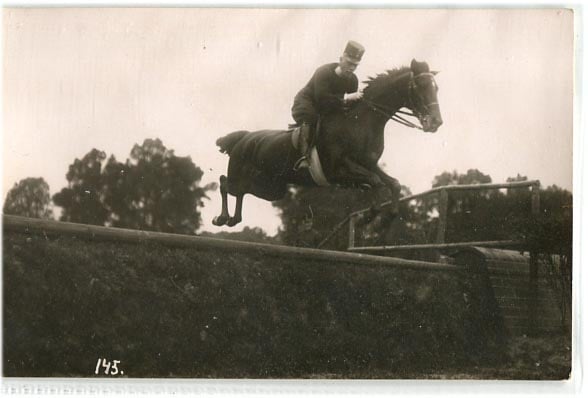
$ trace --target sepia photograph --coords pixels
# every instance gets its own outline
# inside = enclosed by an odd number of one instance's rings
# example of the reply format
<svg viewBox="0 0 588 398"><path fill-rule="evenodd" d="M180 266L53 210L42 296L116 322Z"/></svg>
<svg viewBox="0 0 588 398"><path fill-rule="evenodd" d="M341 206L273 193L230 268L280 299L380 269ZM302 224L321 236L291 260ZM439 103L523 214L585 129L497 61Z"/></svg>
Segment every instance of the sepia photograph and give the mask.
<svg viewBox="0 0 588 398"><path fill-rule="evenodd" d="M2 11L2 179L2 378L285 380L500 380L569 382L577 374L572 359L575 318L572 283L574 187L575 9L558 7L476 8L130 7L4 7Z"/></svg>

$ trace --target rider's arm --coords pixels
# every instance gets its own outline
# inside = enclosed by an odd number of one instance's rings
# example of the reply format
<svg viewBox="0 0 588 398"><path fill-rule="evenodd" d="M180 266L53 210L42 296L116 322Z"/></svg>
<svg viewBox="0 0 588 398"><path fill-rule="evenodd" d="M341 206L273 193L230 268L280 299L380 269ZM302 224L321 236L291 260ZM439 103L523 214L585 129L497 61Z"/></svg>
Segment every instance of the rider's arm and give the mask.
<svg viewBox="0 0 588 398"><path fill-rule="evenodd" d="M344 103L347 103L351 101L355 101L361 98L362 98L363 94L362 92L358 90L358 80L357 78L354 74L353 77L350 81L347 88L346 87L345 93L343 99Z"/></svg>
<svg viewBox="0 0 588 398"><path fill-rule="evenodd" d="M332 85L331 83L333 71L324 67L317 70L313 78L313 88L315 100L319 108L323 111L330 111L340 109L343 105L343 93L337 94L332 92Z"/></svg>
<svg viewBox="0 0 588 398"><path fill-rule="evenodd" d="M349 83L349 87L346 89L346 93L353 93L358 91L358 85L359 87L358 80L358 79L356 75L352 75L352 77Z"/></svg>

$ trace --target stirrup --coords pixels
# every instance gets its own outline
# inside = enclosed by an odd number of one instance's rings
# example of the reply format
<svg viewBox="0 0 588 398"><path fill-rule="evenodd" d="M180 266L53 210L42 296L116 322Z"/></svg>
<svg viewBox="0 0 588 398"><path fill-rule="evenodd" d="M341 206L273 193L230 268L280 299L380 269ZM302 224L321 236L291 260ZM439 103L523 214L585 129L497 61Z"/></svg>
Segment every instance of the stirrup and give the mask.
<svg viewBox="0 0 588 398"><path fill-rule="evenodd" d="M301 168L309 168L308 155L304 155L299 159L298 159L293 167L293 171L297 171Z"/></svg>

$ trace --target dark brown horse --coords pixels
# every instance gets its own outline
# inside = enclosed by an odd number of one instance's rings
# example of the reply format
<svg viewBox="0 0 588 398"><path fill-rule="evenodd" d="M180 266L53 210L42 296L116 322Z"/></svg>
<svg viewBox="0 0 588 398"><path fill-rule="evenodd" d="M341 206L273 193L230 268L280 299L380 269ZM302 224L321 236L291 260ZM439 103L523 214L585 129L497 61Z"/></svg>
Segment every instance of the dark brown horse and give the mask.
<svg viewBox="0 0 588 398"><path fill-rule="evenodd" d="M434 79L435 72L431 72L427 63L413 60L410 66L386 72L368 80L363 99L346 112L323 116L316 146L325 176L329 183L350 187L374 188L374 204L386 200L396 204L386 208L389 216L393 217L397 213L400 185L396 179L386 174L377 164L384 149L384 128L389 119L430 132L436 132L442 121L437 98L437 86ZM248 193L269 201L279 200L285 196L289 184L309 186L317 186L307 169L292 170L300 155L292 143L290 130L263 130L254 132L238 131L218 139L217 144L222 152L230 156L227 176L220 176L220 190L222 198L222 213L213 220L213 224L233 226L241 222L243 197ZM401 108L407 108L413 113L407 113L418 118L421 126L416 125L397 115ZM236 197L236 207L233 217L228 214L227 193Z"/></svg>

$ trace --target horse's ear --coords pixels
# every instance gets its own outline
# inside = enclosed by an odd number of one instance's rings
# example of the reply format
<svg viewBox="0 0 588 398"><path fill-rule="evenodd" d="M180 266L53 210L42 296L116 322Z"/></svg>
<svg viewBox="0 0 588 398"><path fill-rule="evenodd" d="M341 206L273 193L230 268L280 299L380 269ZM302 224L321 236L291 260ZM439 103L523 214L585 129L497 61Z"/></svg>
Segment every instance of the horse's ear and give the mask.
<svg viewBox="0 0 588 398"><path fill-rule="evenodd" d="M429 67L427 63L425 62L420 62L413 58L411 62L411 66L410 67L414 74L417 75L421 73L424 73L429 72Z"/></svg>

